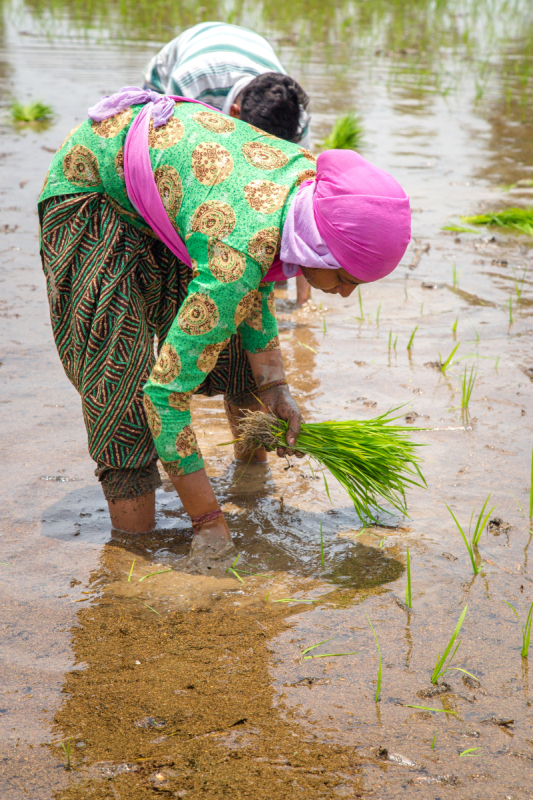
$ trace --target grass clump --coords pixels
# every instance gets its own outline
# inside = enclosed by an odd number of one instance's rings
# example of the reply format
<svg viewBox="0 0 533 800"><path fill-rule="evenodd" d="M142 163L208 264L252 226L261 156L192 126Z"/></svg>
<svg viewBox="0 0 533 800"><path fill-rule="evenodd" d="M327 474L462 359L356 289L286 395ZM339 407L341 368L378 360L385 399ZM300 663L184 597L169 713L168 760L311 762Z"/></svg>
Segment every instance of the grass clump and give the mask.
<svg viewBox="0 0 533 800"><path fill-rule="evenodd" d="M50 105L37 101L24 105L15 100L11 105L11 115L14 122L23 123L29 123L50 121L54 115L53 109Z"/></svg>
<svg viewBox="0 0 533 800"><path fill-rule="evenodd" d="M66 762L65 769L69 771L72 769L71 763L72 747L72 738L70 737L65 741L60 742L62 748L65 753L67 761Z"/></svg>
<svg viewBox="0 0 533 800"><path fill-rule="evenodd" d="M408 435L414 429L393 424L399 417L393 417L395 408L384 414L369 420L329 421L318 423L303 423L294 449L310 457L319 465L327 468L348 493L361 520L366 518L378 522L377 511L386 511L381 504L384 500L402 513L407 514L405 491L409 486L426 487L426 482L420 470L416 449L421 446L410 439ZM251 452L261 446L271 451L279 447L287 447L286 435L288 430L288 422L276 418L272 413L256 412L247 412L240 424L240 441L245 451ZM330 491L325 483L328 496Z"/></svg>
<svg viewBox="0 0 533 800"><path fill-rule="evenodd" d="M470 557L474 575L478 574L481 568L477 566L476 557L476 552L482 532L489 517L496 506L493 507L483 516L486 507L492 493L489 493L478 517L473 533L471 529L475 510L474 508L471 515L468 532L468 537L448 505L446 506L460 532Z"/></svg>
<svg viewBox="0 0 533 800"><path fill-rule="evenodd" d="M465 366L464 371L460 377L461 389L462 396L461 401L461 409L467 409L469 404L470 399L475 383L477 375L477 371L473 366L469 372Z"/></svg>
<svg viewBox="0 0 533 800"><path fill-rule="evenodd" d="M533 602L531 603L524 627L521 623L519 616L514 606L506 601L504 601L512 610L519 622L522 633L522 640L521 657L527 660L531 636L531 630L533 619Z"/></svg>
<svg viewBox="0 0 533 800"><path fill-rule="evenodd" d="M337 118L330 134L325 138L321 144L322 149L343 149L358 150L361 146L363 142L363 127L361 118L353 112L349 112Z"/></svg>
<svg viewBox="0 0 533 800"><path fill-rule="evenodd" d="M521 208L516 208L512 207L499 212L490 212L485 214L462 217L462 221L467 224L485 226L500 227L531 236L533 236L533 207Z"/></svg>

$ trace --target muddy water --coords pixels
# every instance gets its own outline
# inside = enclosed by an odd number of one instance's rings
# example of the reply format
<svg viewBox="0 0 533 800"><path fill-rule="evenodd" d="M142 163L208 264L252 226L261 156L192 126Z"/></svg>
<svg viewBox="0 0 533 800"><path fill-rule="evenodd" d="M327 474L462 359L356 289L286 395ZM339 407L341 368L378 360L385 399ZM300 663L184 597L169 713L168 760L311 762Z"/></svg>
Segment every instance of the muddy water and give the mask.
<svg viewBox="0 0 533 800"><path fill-rule="evenodd" d="M529 663L520 657L521 632L507 600L525 617L533 596L528 520L531 444L532 242L482 230L476 234L442 232L442 226L485 207L528 203L528 187L500 188L531 177L531 17L528 5L475 3L339 5L333 15L320 4L292 8L291 17L276 4L246 8L231 18L268 34L312 96L315 136L321 138L338 112L355 105L365 119L366 155L397 176L412 197L414 240L395 276L361 291L361 302L316 296L306 309L294 310L293 290L277 292L280 333L291 384L307 419L368 417L404 402L410 423L421 427L428 490L409 494L410 519L392 515L365 531L343 493L330 479L331 501L307 464L271 458L269 469L239 473L221 443L230 438L220 401L199 398L194 406L195 429L242 558L243 579L193 577L179 571L191 537L187 520L170 485L158 492L158 531L150 537L113 537L86 447L78 399L60 369L52 341L37 250L35 202L52 152L100 94L139 81L140 69L175 25L192 24L203 17L162 7L92 5L90 11L60 3L5 8L0 60L0 97L5 106L13 95L52 102L58 117L46 130L14 129L4 114L0 129L0 192L2 475L0 723L2 798L149 798L162 792L176 797L412 797L525 798L532 795L533 747ZM466 550L445 503L464 525L489 494L500 522L483 532L478 553L483 569L475 579ZM431 694L431 673L466 604L468 608L454 665L478 677L452 670L439 694ZM468 415L460 411L459 375L466 364L479 370ZM413 611L404 608L406 546L411 553ZM460 342L457 361L444 375L430 365ZM375 703L378 653L368 619L373 623L382 657L381 702ZM357 653L305 660L301 650L329 638L307 654ZM222 10L209 6L203 18L221 18ZM320 561L320 523L324 533L324 568ZM405 348L416 325L413 349Z"/></svg>

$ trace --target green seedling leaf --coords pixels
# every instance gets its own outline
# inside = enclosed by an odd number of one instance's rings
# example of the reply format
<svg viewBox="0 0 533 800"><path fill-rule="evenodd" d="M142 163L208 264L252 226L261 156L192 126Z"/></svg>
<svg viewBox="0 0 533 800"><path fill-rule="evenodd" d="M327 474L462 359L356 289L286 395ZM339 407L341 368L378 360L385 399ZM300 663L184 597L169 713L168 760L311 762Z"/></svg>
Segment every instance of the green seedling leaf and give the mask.
<svg viewBox="0 0 533 800"><path fill-rule="evenodd" d="M240 582L244 584L244 581L239 575L232 567L228 567L225 572L229 572L233 574Z"/></svg>
<svg viewBox="0 0 533 800"><path fill-rule="evenodd" d="M314 603L319 601L308 599L283 598L285 599L280 599L272 601L275 603L287 603L291 602L300 603Z"/></svg>
<svg viewBox="0 0 533 800"><path fill-rule="evenodd" d="M441 230L450 231L460 233L479 233L474 229L468 228L464 226L451 224L446 226L441 227Z"/></svg>
<svg viewBox="0 0 533 800"><path fill-rule="evenodd" d="M431 745L431 749L434 749L435 747L437 736L437 731L435 731L434 734L433 739Z"/></svg>
<svg viewBox="0 0 533 800"><path fill-rule="evenodd" d="M360 654L359 652L348 652L346 653L334 653L320 654L312 656L304 656L303 659L304 660L319 658L334 657L345 656L349 655Z"/></svg>
<svg viewBox="0 0 533 800"><path fill-rule="evenodd" d="M159 616L163 616L158 612L152 607L142 601L139 600L139 602L147 608Z"/></svg>
<svg viewBox="0 0 533 800"><path fill-rule="evenodd" d="M442 372L446 372L446 371L451 364L452 362L453 357L460 346L460 341L453 349L452 351L446 360L442 363L441 362L441 367L440 368ZM439 352L439 356L440 358L440 354ZM442 357L440 360L442 361Z"/></svg>
<svg viewBox="0 0 533 800"><path fill-rule="evenodd" d="M474 751L478 751L482 748L478 747L473 747L475 748L470 748L463 751L458 755L461 757L476 755L480 755L481 754Z"/></svg>
<svg viewBox="0 0 533 800"><path fill-rule="evenodd" d="M234 570L240 574L244 574L252 576L263 577L271 577L270 574L264 573L255 573L247 571L240 569Z"/></svg>
<svg viewBox="0 0 533 800"><path fill-rule="evenodd" d="M128 577L127 582L131 582L131 578L133 573L134 563L135 565L135 558L132 563Z"/></svg>
<svg viewBox="0 0 533 800"><path fill-rule="evenodd" d="M440 676L451 669L450 667L446 667L447 660L450 655L449 661L452 662L460 643L459 641L451 657L450 654L463 623L467 612L467 604L465 606L454 631L442 656L438 653L437 660L431 679L431 683L436 684Z"/></svg>
<svg viewBox="0 0 533 800"><path fill-rule="evenodd" d="M412 348L414 338L416 333L418 329L418 326L416 326L414 330L412 332L407 346L407 350L411 350Z"/></svg>
<svg viewBox="0 0 533 800"><path fill-rule="evenodd" d="M169 572L174 570L171 568L160 571L156 571L144 576L140 578L138 582L141 582L150 577L161 574Z"/></svg>
<svg viewBox="0 0 533 800"><path fill-rule="evenodd" d="M386 541L386 537L383 537L380 542L379 544L379 548L382 549L383 549L384 545Z"/></svg>
<svg viewBox="0 0 533 800"><path fill-rule="evenodd" d="M513 605L504 600L504 601L511 609L515 615L520 625L522 633L522 645L521 654L522 658L528 658L528 653L530 645L531 635L531 629L533 621L533 602L531 603L528 614L526 618L526 622L524 626L522 626L518 613Z"/></svg>
<svg viewBox="0 0 533 800"><path fill-rule="evenodd" d="M318 354L318 351L310 346L306 344L299 341L297 341L297 343L307 349L316 354Z"/></svg>
<svg viewBox="0 0 533 800"><path fill-rule="evenodd" d="M445 709L429 707L422 706L418 705L408 704L402 704L404 707L409 708L417 709L431 712L451 714L452 715L457 715L458 712Z"/></svg>
<svg viewBox="0 0 533 800"><path fill-rule="evenodd" d="M308 647L300 652L304 655L313 649L317 648L318 647L323 644L333 640L336 637L331 637L327 639Z"/></svg>
<svg viewBox="0 0 533 800"><path fill-rule="evenodd" d="M1 565L9 566L13 566L7 562L0 562Z"/></svg>
<svg viewBox="0 0 533 800"><path fill-rule="evenodd" d="M326 491L328 498L329 499L331 504L333 505L331 498L327 481L325 474L323 474L323 478Z"/></svg>

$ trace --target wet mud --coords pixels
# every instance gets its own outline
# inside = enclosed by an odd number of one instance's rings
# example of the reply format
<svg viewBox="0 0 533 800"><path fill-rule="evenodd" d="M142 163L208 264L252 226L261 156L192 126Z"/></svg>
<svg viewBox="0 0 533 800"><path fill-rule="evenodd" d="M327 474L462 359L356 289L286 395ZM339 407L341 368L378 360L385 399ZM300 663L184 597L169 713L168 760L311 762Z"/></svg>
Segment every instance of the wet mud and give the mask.
<svg viewBox="0 0 533 800"><path fill-rule="evenodd" d="M428 489L409 493L409 518L383 514L380 525L365 526L331 478L329 501L321 474L302 461L271 458L268 466L241 470L221 443L230 439L221 399L195 398L192 421L233 536L242 572L215 577L187 574L184 564L193 532L169 482L157 492L157 532L132 538L110 531L108 513L87 452L78 398L61 370L52 340L38 252L36 201L53 151L100 95L137 82L146 60L180 27L227 13L213 6L202 12L93 3L89 10L58 1L51 6L5 5L0 33L0 314L2 353L0 357L0 796L8 800L264 797L269 798L530 798L533 793L532 698L528 659L521 658L521 628L507 602L516 607L523 625L533 597L530 520L533 364L533 241L501 230L444 231L464 214L530 202L531 148L531 10L528 4L447 4L368 4L292 7L289 20L283 7L243 8L234 20L268 35L312 97L314 141L327 134L337 113L354 106L364 117L366 157L394 173L411 196L414 238L395 275L349 299L317 295L302 309L295 308L295 287L277 290L278 322L289 382L307 420L368 418L396 406L422 448ZM13 96L50 102L57 113L49 127L18 128L9 121L8 104ZM446 503L466 530L474 507L479 511L490 491L491 514L476 551L477 576ZM467 605L452 669L431 683L433 669ZM478 369L468 411L461 409L460 377L465 367ZM406 606L406 547L411 557L412 609ZM439 368L458 344L456 355L445 373ZM375 701L381 655L381 697Z"/></svg>

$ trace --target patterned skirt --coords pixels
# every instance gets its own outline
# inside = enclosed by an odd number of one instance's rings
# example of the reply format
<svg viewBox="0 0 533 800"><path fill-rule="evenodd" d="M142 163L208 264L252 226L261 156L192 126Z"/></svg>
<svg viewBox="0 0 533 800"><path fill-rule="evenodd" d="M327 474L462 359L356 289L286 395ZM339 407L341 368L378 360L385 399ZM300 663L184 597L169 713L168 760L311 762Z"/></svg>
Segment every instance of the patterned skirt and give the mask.
<svg viewBox="0 0 533 800"><path fill-rule="evenodd" d="M46 277L53 334L65 372L81 397L90 455L98 465L96 473L106 483L116 485L115 497L134 496L151 490L160 481L155 465L157 456L145 415L142 388L155 364L154 337L161 347L185 297L192 273L163 243L139 230L121 217L104 194L90 192L49 198L40 207L42 264ZM223 394L231 398L257 390L238 332L221 353L216 366L195 392L209 396ZM131 470L130 477L117 475L117 471Z"/></svg>

